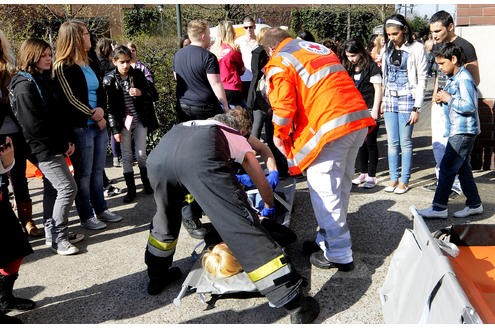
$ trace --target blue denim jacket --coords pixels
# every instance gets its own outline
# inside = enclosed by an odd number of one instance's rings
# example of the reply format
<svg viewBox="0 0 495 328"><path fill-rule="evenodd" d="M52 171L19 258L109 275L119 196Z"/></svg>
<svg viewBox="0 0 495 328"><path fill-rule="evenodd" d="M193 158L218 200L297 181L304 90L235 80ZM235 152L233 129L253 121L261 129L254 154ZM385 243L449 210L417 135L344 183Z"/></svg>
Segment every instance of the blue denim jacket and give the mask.
<svg viewBox="0 0 495 328"><path fill-rule="evenodd" d="M461 134L470 134L477 135L481 133L478 111L478 99L477 88L473 78L469 72L465 67L461 67L457 73L448 79L444 89L452 96L448 104L444 105L444 110L448 110L449 128L449 136Z"/></svg>

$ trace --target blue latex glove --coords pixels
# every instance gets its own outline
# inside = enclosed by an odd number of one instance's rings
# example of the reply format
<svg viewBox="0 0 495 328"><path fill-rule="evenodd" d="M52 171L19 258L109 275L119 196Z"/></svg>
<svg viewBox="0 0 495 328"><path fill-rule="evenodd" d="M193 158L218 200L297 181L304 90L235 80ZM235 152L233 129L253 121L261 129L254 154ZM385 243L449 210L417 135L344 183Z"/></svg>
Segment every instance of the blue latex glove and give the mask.
<svg viewBox="0 0 495 328"><path fill-rule="evenodd" d="M253 182L249 176L248 174L244 174L240 175L236 175L238 182L242 184L243 185L248 188L252 188L254 187L254 183Z"/></svg>
<svg viewBox="0 0 495 328"><path fill-rule="evenodd" d="M268 181L273 191L274 190L275 190L278 184L279 180L279 172L277 171L270 171L266 178L267 178Z"/></svg>
<svg viewBox="0 0 495 328"><path fill-rule="evenodd" d="M262 217L273 218L275 217L275 208L268 208L264 207L261 211L260 214Z"/></svg>

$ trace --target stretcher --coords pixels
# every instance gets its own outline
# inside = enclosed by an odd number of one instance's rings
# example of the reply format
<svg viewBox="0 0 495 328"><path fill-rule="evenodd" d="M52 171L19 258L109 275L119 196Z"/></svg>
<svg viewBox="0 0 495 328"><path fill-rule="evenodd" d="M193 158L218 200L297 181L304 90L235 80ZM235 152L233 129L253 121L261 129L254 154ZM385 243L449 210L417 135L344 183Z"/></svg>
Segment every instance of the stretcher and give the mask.
<svg viewBox="0 0 495 328"><path fill-rule="evenodd" d="M495 323L495 225L479 224L466 224L456 225L431 233L423 220L414 207L410 207L414 221L414 228L406 230L392 258L385 281L380 291L380 298L385 323L407 323L424 324L428 323L443 324L447 323L460 324L468 324Z"/></svg>
<svg viewBox="0 0 495 328"><path fill-rule="evenodd" d="M196 245L191 255L195 261L189 273L183 282L181 290L173 302L178 307L181 303L181 299L189 292L194 292L199 295L200 301L203 303L213 304L221 295L245 294L245 296L259 296L261 295L254 284L251 281L245 272L241 272L231 277L220 279L211 279L204 270L201 264L201 257L205 249L205 243L203 241ZM274 193L276 209L276 222L286 227L289 227L295 191L296 181L294 177L289 178L281 179ZM258 190L251 190L247 192L249 198L255 199L260 196ZM210 302L206 300L206 295L211 295Z"/></svg>

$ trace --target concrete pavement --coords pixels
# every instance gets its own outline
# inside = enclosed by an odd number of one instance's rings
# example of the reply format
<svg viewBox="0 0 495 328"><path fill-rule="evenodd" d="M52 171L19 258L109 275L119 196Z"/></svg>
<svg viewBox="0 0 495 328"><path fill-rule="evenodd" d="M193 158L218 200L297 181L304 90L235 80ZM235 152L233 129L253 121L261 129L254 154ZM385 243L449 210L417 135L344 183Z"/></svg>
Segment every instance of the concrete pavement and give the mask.
<svg viewBox="0 0 495 328"><path fill-rule="evenodd" d="M218 300L214 307L203 304L197 294L187 293L180 306L173 305L173 300L179 293L182 281L171 285L161 295L149 296L146 291L147 279L144 255L150 220L154 213L154 202L152 196L144 195L139 184L137 202L124 205L122 194L107 198L110 209L123 216L124 220L115 224L109 223L107 229L100 231L90 231L80 228L75 208L71 211L70 230L86 234L86 239L76 245L82 249L81 255L61 256L54 254L42 239L31 239L35 253L27 257L21 267L19 279L14 287L14 295L30 298L37 302L37 307L29 312L10 312L28 324L92 324L103 323L162 324L183 323L206 324L286 324L291 321L284 310L270 308L265 298L227 298ZM379 185L371 190L353 187L349 207L348 221L353 243L355 270L348 273L313 268L302 254L302 241L313 238L316 224L305 179L297 182L291 226L297 233L299 239L286 250L298 271L309 280L308 294L312 295L321 303L321 312L315 323L334 324L383 324L378 291L386 276L390 260L406 228L412 228L412 218L409 208L413 204L420 208L429 206L434 194L420 188L434 179L434 161L431 147L430 106L427 101L414 132L414 156L410 191L402 195L389 194L382 191L388 180L386 153L386 133L382 124L379 139L380 155L378 179ZM475 177L485 208L484 214L466 219L454 219L426 221L431 231L457 223L495 223L494 185L495 171L475 172ZM191 238L182 228L174 263L187 273L193 262L190 254L199 241ZM41 180L30 179L29 184L33 200L35 221L41 228L42 198ZM125 189L121 168L107 167L107 174L120 188ZM449 204L450 213L463 207L465 198L461 196Z"/></svg>

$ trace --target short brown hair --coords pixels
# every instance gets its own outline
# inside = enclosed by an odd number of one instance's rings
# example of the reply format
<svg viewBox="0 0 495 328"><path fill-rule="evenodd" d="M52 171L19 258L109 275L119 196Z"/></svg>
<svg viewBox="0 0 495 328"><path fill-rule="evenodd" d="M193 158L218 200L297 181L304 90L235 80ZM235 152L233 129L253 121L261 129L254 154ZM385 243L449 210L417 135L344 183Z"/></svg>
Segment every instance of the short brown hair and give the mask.
<svg viewBox="0 0 495 328"><path fill-rule="evenodd" d="M195 41L199 41L201 37L201 35L206 33L206 31L209 27L209 25L208 21L203 19L198 19L200 20L193 20L188 23L187 33L188 33L190 39Z"/></svg>
<svg viewBox="0 0 495 328"><path fill-rule="evenodd" d="M249 111L244 108L240 106L236 106L236 107L227 111L226 115L231 117L234 118L238 125L238 130L243 136L248 137L251 133L253 120L251 115Z"/></svg>
<svg viewBox="0 0 495 328"><path fill-rule="evenodd" d="M254 19L250 16L246 16L243 20L243 23L255 23Z"/></svg>
<svg viewBox="0 0 495 328"><path fill-rule="evenodd" d="M261 44L265 47L275 48L284 40L290 36L288 32L278 27L273 27L275 28L270 28L264 35L261 40Z"/></svg>
<svg viewBox="0 0 495 328"><path fill-rule="evenodd" d="M18 69L32 74L35 72L37 63L38 63L46 49L51 49L50 45L45 41L41 39L35 38L29 38L22 43L19 50L17 60Z"/></svg>

